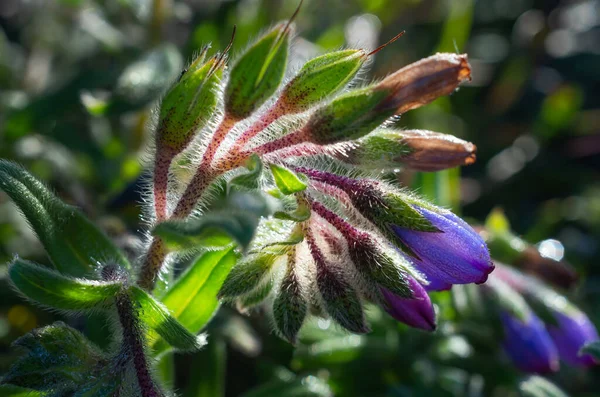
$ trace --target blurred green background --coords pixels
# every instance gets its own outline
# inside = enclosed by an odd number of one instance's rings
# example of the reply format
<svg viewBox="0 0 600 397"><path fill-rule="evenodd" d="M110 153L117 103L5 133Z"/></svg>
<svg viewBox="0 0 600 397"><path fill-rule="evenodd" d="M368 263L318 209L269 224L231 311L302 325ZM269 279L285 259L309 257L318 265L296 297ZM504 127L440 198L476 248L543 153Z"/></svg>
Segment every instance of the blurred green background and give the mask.
<svg viewBox="0 0 600 397"><path fill-rule="evenodd" d="M457 94L402 116L397 125L453 134L478 145L478 163L463 169L459 183L456 171L412 176L422 193L457 209L469 219L482 221L495 206L503 208L514 230L550 258L569 261L582 276L576 289L567 293L600 325L600 8L599 1L504 0L305 0L298 17L292 71L309 57L344 46L374 48L405 29L405 36L377 54L364 79L377 78L437 51L468 52L474 79ZM20 162L55 189L65 201L78 205L134 256L141 242L139 208L143 163L150 135L149 128L158 98L202 45L212 42L213 52L226 46L234 23L237 27L233 56L264 28L291 15L299 3L294 0L0 0L0 157ZM462 331L448 292L434 295L440 314L440 329L434 336L407 329L372 309L373 334L365 336L336 335L322 319L307 326L296 350L273 335L261 312L246 318L225 307L210 326L210 348L194 356L175 356L178 371L173 383L186 396L237 396L262 386L253 396L327 395L329 386L339 396L515 396L520 377L499 350L497 341ZM61 317L30 306L10 291L2 275L0 290L0 374L15 357L10 342L31 329ZM15 254L40 262L46 261L42 248L8 197L0 193L0 263L5 263ZM550 378L573 395L600 396L600 370L581 371L566 368ZM103 329L88 330L101 344ZM84 326L81 319L66 319L70 324Z"/></svg>

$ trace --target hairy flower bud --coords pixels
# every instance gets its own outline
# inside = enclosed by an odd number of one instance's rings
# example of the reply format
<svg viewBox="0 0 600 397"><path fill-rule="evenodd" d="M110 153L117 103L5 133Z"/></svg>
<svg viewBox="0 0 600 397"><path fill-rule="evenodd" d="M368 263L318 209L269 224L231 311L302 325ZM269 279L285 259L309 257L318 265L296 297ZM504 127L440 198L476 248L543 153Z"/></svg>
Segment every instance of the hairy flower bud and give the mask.
<svg viewBox="0 0 600 397"><path fill-rule="evenodd" d="M412 293L412 298L404 298L397 295L382 287L381 290L386 302L385 310L395 319L412 327L430 331L435 331L436 327L435 313L431 301L424 288L413 278L408 275L408 279Z"/></svg>
<svg viewBox="0 0 600 397"><path fill-rule="evenodd" d="M232 66L228 82L225 91L225 113L230 117L236 120L240 120L249 116L265 102L276 91L282 80L286 69L291 31L291 26L286 23L280 23L263 35L242 54L237 62Z"/></svg>
<svg viewBox="0 0 600 397"><path fill-rule="evenodd" d="M299 279L296 271L295 254L295 249L291 249L288 254L287 272L282 281L279 292L273 304L273 315L277 329L283 337L292 343L295 343L297 335L303 323L307 313L308 304L304 294L303 287Z"/></svg>
<svg viewBox="0 0 600 397"><path fill-rule="evenodd" d="M437 171L453 167L474 164L476 148L474 144L460 139L453 136L425 130L399 130L384 128L380 128L360 139L349 143L334 154L339 160L371 169L394 169L402 165L418 171Z"/></svg>
<svg viewBox="0 0 600 397"><path fill-rule="evenodd" d="M359 49L348 49L334 52L317 57L308 61L291 81L287 84L282 93L280 99L287 113L298 113L306 110L320 101L342 89L356 75L367 59L365 52Z"/></svg>
<svg viewBox="0 0 600 397"><path fill-rule="evenodd" d="M471 68L467 60L467 56L463 54L439 53L411 64L388 76L376 85L376 89L392 93L381 105L381 110L388 109L394 109L395 114L401 114L429 103L441 96L449 95L463 82L470 79Z"/></svg>
<svg viewBox="0 0 600 397"><path fill-rule="evenodd" d="M216 108L218 87L221 82L224 66L223 58L219 56L211 58L205 63L204 60L207 50L205 49L182 75L179 80L166 95L162 102L159 115L159 122L156 135L157 150L168 150L176 154L182 151L191 141L197 131L206 125L211 118Z"/></svg>

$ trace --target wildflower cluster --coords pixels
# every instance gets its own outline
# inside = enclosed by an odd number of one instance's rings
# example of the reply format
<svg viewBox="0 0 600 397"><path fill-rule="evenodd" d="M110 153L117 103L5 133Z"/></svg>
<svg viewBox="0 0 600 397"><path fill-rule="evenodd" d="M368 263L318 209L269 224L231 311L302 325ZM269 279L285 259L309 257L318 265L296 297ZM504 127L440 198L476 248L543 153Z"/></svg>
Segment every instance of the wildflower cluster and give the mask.
<svg viewBox="0 0 600 397"><path fill-rule="evenodd" d="M388 170L404 166L419 170L438 170L474 162L475 145L440 133L386 128L386 121L455 91L460 84L470 79L470 67L464 54L438 54L409 65L379 81L357 86L353 83L373 55L380 50L344 49L313 58L291 77L285 77L293 24L280 22L245 49L226 71L223 53L207 60L204 50L166 96L159 111L153 179L154 236L140 273L139 284L150 290L169 260L173 239L194 241L198 248L208 227L223 229L246 247L246 254L229 274L218 295L222 300L235 302L242 311L264 302L270 307L276 332L293 343L308 313L329 317L351 332L362 333L370 331L362 309L365 302L377 303L396 319L423 330L435 330L435 313L427 291L448 289L454 284L483 283L493 268L485 242L472 228L451 212L428 203L395 183L383 181L368 170ZM247 222L237 209L218 212L221 217L207 224L212 211L241 196L264 202L262 218L251 221L257 228L255 237L241 236L232 231L231 223ZM169 177L178 158L188 158L195 167L187 184Z"/></svg>

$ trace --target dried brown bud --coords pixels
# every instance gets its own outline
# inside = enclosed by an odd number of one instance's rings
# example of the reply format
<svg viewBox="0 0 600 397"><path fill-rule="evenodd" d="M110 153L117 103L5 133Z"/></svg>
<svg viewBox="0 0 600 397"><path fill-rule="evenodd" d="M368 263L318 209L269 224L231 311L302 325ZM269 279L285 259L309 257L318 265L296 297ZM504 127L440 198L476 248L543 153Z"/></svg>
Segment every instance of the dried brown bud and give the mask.
<svg viewBox="0 0 600 397"><path fill-rule="evenodd" d="M409 152L398 157L396 161L418 171L437 171L454 167L473 164L476 159L476 146L472 143L463 140L450 135L424 130L408 130L401 131L402 137L401 141L405 144Z"/></svg>
<svg viewBox="0 0 600 397"><path fill-rule="evenodd" d="M465 54L439 53L409 65L388 76L377 85L379 89L392 91L392 93L382 105L386 109L395 108L397 115L430 103L438 97L451 94L463 81L470 80L471 69Z"/></svg>

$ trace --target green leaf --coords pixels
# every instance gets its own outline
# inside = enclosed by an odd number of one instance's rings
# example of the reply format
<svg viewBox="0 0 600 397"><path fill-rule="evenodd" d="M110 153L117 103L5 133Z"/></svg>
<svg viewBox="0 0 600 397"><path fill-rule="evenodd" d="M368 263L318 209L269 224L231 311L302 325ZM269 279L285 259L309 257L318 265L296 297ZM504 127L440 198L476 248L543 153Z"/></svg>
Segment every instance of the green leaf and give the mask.
<svg viewBox="0 0 600 397"><path fill-rule="evenodd" d="M262 174L263 168L263 164L259 156L254 154L247 160L246 167L249 172L243 173L232 178L229 182L229 186L236 186L242 188L253 190L259 188L259 181Z"/></svg>
<svg viewBox="0 0 600 397"><path fill-rule="evenodd" d="M244 52L231 69L227 86L225 90L225 109L227 114L239 120L247 117L262 105L269 97L275 93L283 78L286 68L289 48L290 32L289 25L280 24L262 36Z"/></svg>
<svg viewBox="0 0 600 397"><path fill-rule="evenodd" d="M186 329L171 313L167 307L157 301L151 296L143 290L133 285L129 290L134 304L138 306L138 311L139 319L158 334L170 345L178 350L187 351L197 351L206 343L205 336L196 336Z"/></svg>
<svg viewBox="0 0 600 397"><path fill-rule="evenodd" d="M519 392L522 397L567 397L569 396L551 382L542 377L533 375L525 379L519 383Z"/></svg>
<svg viewBox="0 0 600 397"><path fill-rule="evenodd" d="M46 396L46 394L32 389L29 389L11 385L0 385L0 394L4 397L41 397Z"/></svg>
<svg viewBox="0 0 600 397"><path fill-rule="evenodd" d="M296 193L304 190L307 188L306 177L302 178L292 171L285 167L274 164L269 164L270 168L276 184L279 189L283 194L288 195Z"/></svg>
<svg viewBox="0 0 600 397"><path fill-rule="evenodd" d="M486 228L491 232L501 234L506 233L510 233L510 224L503 211L499 208L494 208L490 213L486 219L485 224Z"/></svg>
<svg viewBox="0 0 600 397"><path fill-rule="evenodd" d="M597 342L592 342L587 344L580 349L579 354L581 356L585 355L589 355L593 357L596 361L600 362L600 342L596 341Z"/></svg>
<svg viewBox="0 0 600 397"><path fill-rule="evenodd" d="M114 296L121 290L121 283L104 282L70 278L62 275L54 271L17 258L9 267L10 280L21 293L28 298L42 305L54 308L74 311L107 308L112 304Z"/></svg>
<svg viewBox="0 0 600 397"><path fill-rule="evenodd" d="M0 160L0 188L7 193L23 213L41 241L56 269L63 273L75 276L89 275L97 262L115 262L128 269L132 267L121 251L77 209L62 202L42 183L21 167L11 162Z"/></svg>
<svg viewBox="0 0 600 397"><path fill-rule="evenodd" d="M163 304L167 307L175 318L192 333L197 333L207 324L219 307L219 302L217 298L217 294L229 272L236 262L237 256L233 248L211 252L199 256L171 287L162 299ZM159 344L155 344L154 349L158 352L165 350L166 346Z"/></svg>
<svg viewBox="0 0 600 397"><path fill-rule="evenodd" d="M26 350L27 354L16 361L2 379L4 383L9 383L38 390L53 390L83 383L90 379L90 370L100 365L106 364L107 360L99 349L88 341L81 333L61 322L57 322L43 328L36 329L16 340L13 345Z"/></svg>
<svg viewBox="0 0 600 397"><path fill-rule="evenodd" d="M311 218L311 210L309 206L303 201L298 204L297 208L293 211L283 212L285 211L276 211L273 215L274 218L283 220L287 220L297 222L303 222Z"/></svg>

